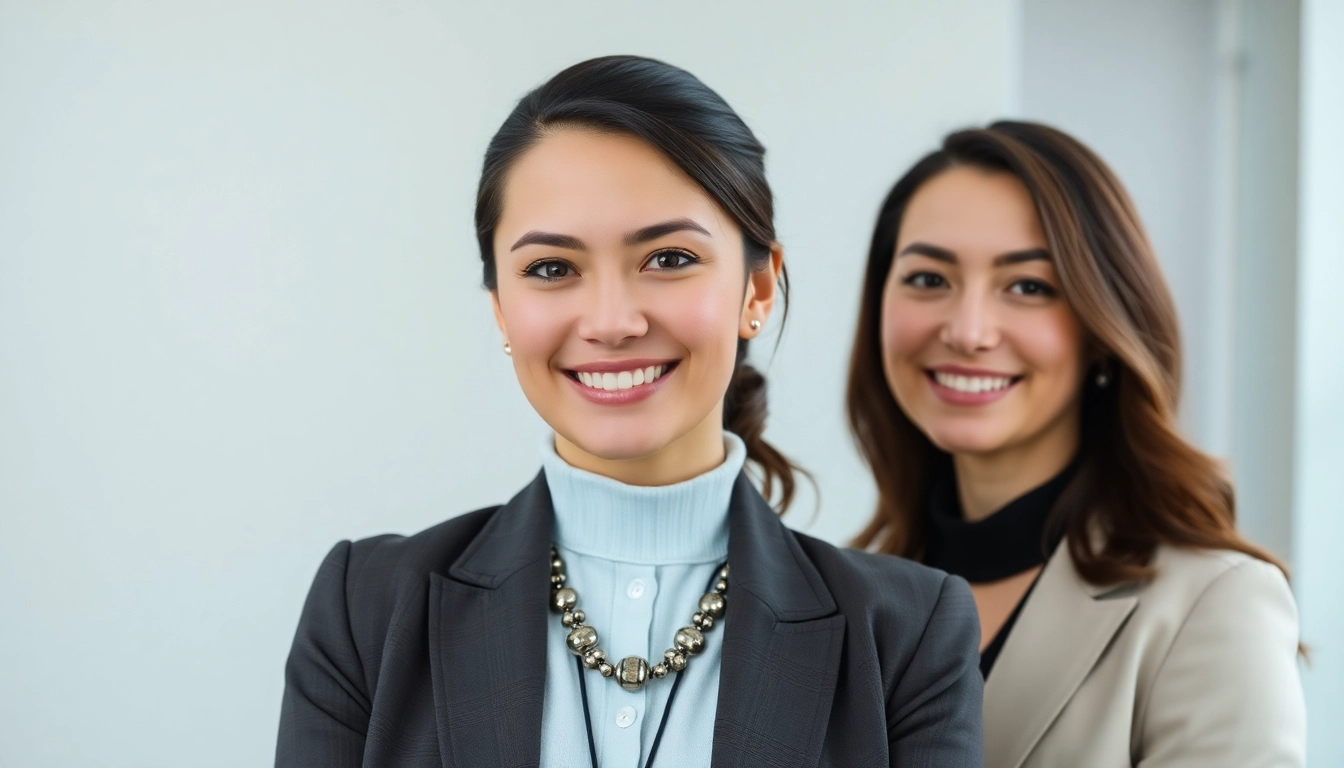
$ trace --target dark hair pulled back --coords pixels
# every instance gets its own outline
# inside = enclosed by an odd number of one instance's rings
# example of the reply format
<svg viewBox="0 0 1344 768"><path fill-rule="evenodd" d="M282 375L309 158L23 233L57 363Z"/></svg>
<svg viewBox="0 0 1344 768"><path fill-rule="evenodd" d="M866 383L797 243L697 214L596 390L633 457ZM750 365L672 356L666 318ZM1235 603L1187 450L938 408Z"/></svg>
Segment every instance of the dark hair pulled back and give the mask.
<svg viewBox="0 0 1344 768"><path fill-rule="evenodd" d="M764 148L742 120L717 93L686 71L657 60L632 56L611 56L592 59L569 67L523 97L506 119L487 147L478 192L475 217L485 287L493 291L498 286L493 241L502 208L505 183L512 164L552 128L577 127L635 136L665 155L710 195L736 221L743 233L744 258L748 272L767 268L776 238L773 221L773 195L764 175ZM748 340L739 338L733 375L724 399L724 427L745 441L748 458L761 468L763 494L771 500L779 490L778 510L786 511L796 491L795 467L763 438L767 413L766 382L761 373L746 363ZM780 271L780 293L787 303L787 273Z"/></svg>

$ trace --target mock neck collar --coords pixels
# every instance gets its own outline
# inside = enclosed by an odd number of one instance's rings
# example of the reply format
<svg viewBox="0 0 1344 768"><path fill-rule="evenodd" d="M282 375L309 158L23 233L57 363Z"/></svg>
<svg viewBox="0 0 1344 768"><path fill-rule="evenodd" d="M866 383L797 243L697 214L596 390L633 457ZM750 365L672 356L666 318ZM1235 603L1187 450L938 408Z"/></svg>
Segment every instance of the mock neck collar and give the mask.
<svg viewBox="0 0 1344 768"><path fill-rule="evenodd" d="M577 553L615 561L663 565L720 561L728 552L728 509L734 486L746 459L746 447L738 436L724 431L725 459L719 466L690 480L666 486L633 486L568 465L555 451L553 436L545 439L542 451L543 470L554 510L556 544Z"/></svg>
<svg viewBox="0 0 1344 768"><path fill-rule="evenodd" d="M973 522L964 519L957 492L955 472L950 466L940 474L931 491L929 509L931 537L925 563L976 583L997 581L1045 563L1059 539L1047 540L1047 526L1053 509L1076 472L1079 462L1077 457L1053 478L1022 495L983 519Z"/></svg>

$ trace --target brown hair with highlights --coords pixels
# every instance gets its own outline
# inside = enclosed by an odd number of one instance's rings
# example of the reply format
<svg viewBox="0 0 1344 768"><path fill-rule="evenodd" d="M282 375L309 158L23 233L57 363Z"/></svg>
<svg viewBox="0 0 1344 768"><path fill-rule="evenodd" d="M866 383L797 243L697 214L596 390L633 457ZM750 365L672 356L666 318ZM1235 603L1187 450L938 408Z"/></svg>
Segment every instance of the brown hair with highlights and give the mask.
<svg viewBox="0 0 1344 768"><path fill-rule="evenodd" d="M1113 382L1107 388L1084 387L1079 469L1051 515L1047 539L1065 536L1073 563L1084 580L1100 586L1151 577L1150 561L1159 544L1239 551L1284 568L1274 556L1243 539L1236 529L1233 487L1222 465L1183 439L1175 422L1182 363L1175 306L1133 204L1113 173L1091 150L1061 131L1034 123L1004 121L947 135L941 148L920 160L891 190L881 208L870 247L847 386L847 416L858 446L875 475L879 493L876 513L854 544L919 560L924 555L929 535L927 513L931 480L950 460L907 417L896 402L883 373L880 327L884 286L892 265L902 216L911 197L927 180L956 165L1014 174L1030 191L1066 298Z"/></svg>

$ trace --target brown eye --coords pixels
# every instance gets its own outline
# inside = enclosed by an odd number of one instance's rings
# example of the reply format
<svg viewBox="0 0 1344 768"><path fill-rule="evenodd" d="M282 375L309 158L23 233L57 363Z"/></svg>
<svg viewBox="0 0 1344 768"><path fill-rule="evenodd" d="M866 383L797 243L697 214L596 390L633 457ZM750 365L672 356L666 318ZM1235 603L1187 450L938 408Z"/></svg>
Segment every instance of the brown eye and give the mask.
<svg viewBox="0 0 1344 768"><path fill-rule="evenodd" d="M906 277L902 282L905 284L918 289L931 289L943 287L947 285L946 281L941 275L930 272L917 272Z"/></svg>
<svg viewBox="0 0 1344 768"><path fill-rule="evenodd" d="M529 266L524 272L524 276L537 278L548 282L557 281L576 273L570 265L564 262L551 260L537 262Z"/></svg>
<svg viewBox="0 0 1344 768"><path fill-rule="evenodd" d="M660 251L652 255L647 264L647 268L657 271L668 271L680 269L697 262L697 258L688 252L675 249Z"/></svg>
<svg viewBox="0 0 1344 768"><path fill-rule="evenodd" d="M1009 290L1014 293L1025 296L1042 297L1052 297L1057 295L1057 291L1053 287L1041 280L1029 279L1024 279L1016 282L1011 286Z"/></svg>

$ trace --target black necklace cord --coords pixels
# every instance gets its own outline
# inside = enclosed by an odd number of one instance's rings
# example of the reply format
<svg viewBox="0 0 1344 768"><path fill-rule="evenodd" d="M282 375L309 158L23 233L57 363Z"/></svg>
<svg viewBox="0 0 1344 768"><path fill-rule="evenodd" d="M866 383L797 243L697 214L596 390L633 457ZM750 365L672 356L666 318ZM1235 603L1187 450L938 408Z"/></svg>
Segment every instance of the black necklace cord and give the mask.
<svg viewBox="0 0 1344 768"><path fill-rule="evenodd" d="M651 768L658 751L668 720L668 716L684 674L683 670L677 673L669 693L662 716L644 768Z"/></svg>
<svg viewBox="0 0 1344 768"><path fill-rule="evenodd" d="M592 767L598 768L594 737L585 680L584 669L581 657L575 656L577 666L582 703Z"/></svg>
<svg viewBox="0 0 1344 768"><path fill-rule="evenodd" d="M643 768L652 768L663 737L673 703L683 677L683 672L674 672L675 676L646 762ZM575 656L578 674L591 762L593 768L599 768L596 754L596 750L589 704L587 694L582 658ZM705 589L709 591L718 579L718 574L727 563L723 563L716 567Z"/></svg>

